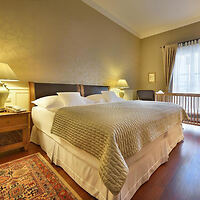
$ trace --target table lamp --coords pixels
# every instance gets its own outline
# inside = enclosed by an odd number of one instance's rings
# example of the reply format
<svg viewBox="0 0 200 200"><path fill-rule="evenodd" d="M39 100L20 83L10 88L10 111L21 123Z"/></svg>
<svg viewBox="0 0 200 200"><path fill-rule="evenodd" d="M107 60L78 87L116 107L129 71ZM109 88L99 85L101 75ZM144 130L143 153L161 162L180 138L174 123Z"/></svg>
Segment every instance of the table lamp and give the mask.
<svg viewBox="0 0 200 200"><path fill-rule="evenodd" d="M124 89L129 88L129 86L126 80L124 79L119 79L117 83L117 88L121 89L120 90L119 95L122 99L124 96Z"/></svg>
<svg viewBox="0 0 200 200"><path fill-rule="evenodd" d="M9 94L9 90L4 82L13 81L18 81L16 76L15 74L9 66L9 65L4 63L0 63L0 112L6 111L5 110L4 105L7 99Z"/></svg>

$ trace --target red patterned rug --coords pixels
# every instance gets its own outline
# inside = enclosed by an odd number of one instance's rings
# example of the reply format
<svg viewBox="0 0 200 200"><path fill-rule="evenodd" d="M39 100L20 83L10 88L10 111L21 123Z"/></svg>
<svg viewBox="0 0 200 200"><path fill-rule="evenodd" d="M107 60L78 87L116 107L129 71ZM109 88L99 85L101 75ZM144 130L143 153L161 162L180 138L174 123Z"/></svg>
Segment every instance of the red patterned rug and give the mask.
<svg viewBox="0 0 200 200"><path fill-rule="evenodd" d="M29 199L29 200L33 199L40 200L38 199L51 200L82 200L78 195L65 181L48 162L44 159L40 153L36 153L29 156L0 165L0 200L25 200Z"/></svg>

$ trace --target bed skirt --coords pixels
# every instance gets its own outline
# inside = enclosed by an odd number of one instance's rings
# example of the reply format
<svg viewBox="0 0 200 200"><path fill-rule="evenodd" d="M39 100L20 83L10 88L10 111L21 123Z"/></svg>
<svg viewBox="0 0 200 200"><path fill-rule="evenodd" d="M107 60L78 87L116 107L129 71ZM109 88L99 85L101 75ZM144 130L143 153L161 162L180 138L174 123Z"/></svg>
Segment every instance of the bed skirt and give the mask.
<svg viewBox="0 0 200 200"><path fill-rule="evenodd" d="M169 131L164 134L151 143L145 146L141 151L137 153L126 161L129 167L129 173L126 181L119 195L115 196L110 192L106 188L101 179L98 172L99 166L99 161L94 157L88 153L70 144L66 141L61 138L50 135L45 133L40 130L35 126L33 126L31 137L31 142L40 145L42 149L46 152L51 161L57 165L63 168L70 177L85 190L89 193L96 198L100 200L130 200L142 184L149 180L150 177L159 166L167 161L171 151L179 142L183 140L183 136L182 127L179 123L169 129Z"/></svg>

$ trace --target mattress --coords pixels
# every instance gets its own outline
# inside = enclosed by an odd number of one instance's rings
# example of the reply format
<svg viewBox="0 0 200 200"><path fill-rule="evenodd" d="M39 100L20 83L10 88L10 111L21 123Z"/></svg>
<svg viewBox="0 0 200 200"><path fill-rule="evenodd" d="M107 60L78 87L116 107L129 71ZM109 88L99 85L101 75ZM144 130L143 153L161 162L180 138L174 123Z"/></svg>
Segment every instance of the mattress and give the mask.
<svg viewBox="0 0 200 200"><path fill-rule="evenodd" d="M50 111L44 108L39 106L36 106L32 108L32 112L31 112L33 123L34 125L42 131L49 135L51 135L51 130L55 114L55 112Z"/></svg>
<svg viewBox="0 0 200 200"><path fill-rule="evenodd" d="M160 165L168 160L168 156L171 151L176 145L179 142L183 139L182 129L180 124L178 124L170 129L170 130L161 136L151 143L147 145L139 152L130 158L125 161L129 167L129 175L119 195L118 196L114 196L107 190L98 174L99 165L99 161L95 157L84 151L72 145L68 142L61 138L52 134L51 133L51 128L55 114L55 113L40 107L34 107L32 111L32 115L34 126L32 130L31 141L35 143L40 145L47 154L50 159L57 165L61 166L80 186L93 196L97 198L102 200L125 199L129 200L143 183L148 180L151 175Z"/></svg>

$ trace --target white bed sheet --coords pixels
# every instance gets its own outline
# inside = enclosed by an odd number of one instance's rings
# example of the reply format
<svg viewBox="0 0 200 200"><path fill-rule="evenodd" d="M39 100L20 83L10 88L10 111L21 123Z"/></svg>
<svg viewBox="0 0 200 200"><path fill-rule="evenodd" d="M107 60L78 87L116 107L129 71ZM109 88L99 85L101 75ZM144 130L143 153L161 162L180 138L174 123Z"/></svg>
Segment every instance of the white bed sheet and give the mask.
<svg viewBox="0 0 200 200"><path fill-rule="evenodd" d="M45 133L49 135L51 135L51 130L55 114L55 112L50 111L44 108L39 106L36 106L32 108L32 112L31 112L33 123L36 127Z"/></svg>
<svg viewBox="0 0 200 200"><path fill-rule="evenodd" d="M153 142L145 146L141 151L137 153L126 161L129 167L129 174L127 179L119 195L114 197L107 189L104 185L98 173L99 161L95 157L84 151L72 145L65 140L55 135L52 135L50 132L54 117L55 113L49 111L43 108L37 107L33 107L32 114L34 125L31 136L31 141L35 143L40 145L47 154L50 159L57 165L61 166L80 186L93 196L101 200L111 200L115 199L126 200L130 200L133 195L142 184L147 181L153 172L163 163L167 161L170 151L175 147L177 143L183 140L182 128L180 124L178 124L170 129L167 133L158 138Z"/></svg>

